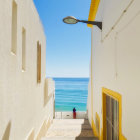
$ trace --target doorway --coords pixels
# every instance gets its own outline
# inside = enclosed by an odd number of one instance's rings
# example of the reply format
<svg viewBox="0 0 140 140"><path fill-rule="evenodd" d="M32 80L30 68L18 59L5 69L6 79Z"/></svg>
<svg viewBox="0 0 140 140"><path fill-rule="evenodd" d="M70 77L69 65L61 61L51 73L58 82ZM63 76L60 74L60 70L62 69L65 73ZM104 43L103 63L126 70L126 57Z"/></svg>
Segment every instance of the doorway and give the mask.
<svg viewBox="0 0 140 140"><path fill-rule="evenodd" d="M120 140L121 134L121 95L117 93L107 89L103 88L103 136L104 140Z"/></svg>
<svg viewBox="0 0 140 140"><path fill-rule="evenodd" d="M107 95L106 98L106 139L109 140L119 140L119 105L118 101L114 99Z"/></svg>

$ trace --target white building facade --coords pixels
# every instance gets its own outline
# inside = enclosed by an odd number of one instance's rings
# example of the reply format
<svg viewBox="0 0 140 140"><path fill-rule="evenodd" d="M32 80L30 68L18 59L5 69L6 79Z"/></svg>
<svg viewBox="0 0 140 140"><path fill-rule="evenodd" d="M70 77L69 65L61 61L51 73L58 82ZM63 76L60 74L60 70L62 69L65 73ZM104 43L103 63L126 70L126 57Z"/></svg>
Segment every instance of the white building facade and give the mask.
<svg viewBox="0 0 140 140"><path fill-rule="evenodd" d="M0 79L0 140L26 140L24 139L32 140L34 139L39 140L43 136L44 136L53 118L54 104L54 91L55 93L54 85L54 81L51 79L46 79L46 40L44 32L40 21L39 16L32 0L0 0L0 22L1 20L0 29Z"/></svg>
<svg viewBox="0 0 140 140"><path fill-rule="evenodd" d="M140 0L107 0L109 1L101 0L92 0L92 1L89 19L90 20L102 21L103 25L102 31L97 27L94 26L91 30L91 37L92 41L91 50L91 61L89 90L88 103L88 113L89 119L92 125L94 132L100 139L107 140L139 140L140 138L139 128L140 122L140 101L139 103L140 95L140 87L139 89L140 81L140 42Z"/></svg>

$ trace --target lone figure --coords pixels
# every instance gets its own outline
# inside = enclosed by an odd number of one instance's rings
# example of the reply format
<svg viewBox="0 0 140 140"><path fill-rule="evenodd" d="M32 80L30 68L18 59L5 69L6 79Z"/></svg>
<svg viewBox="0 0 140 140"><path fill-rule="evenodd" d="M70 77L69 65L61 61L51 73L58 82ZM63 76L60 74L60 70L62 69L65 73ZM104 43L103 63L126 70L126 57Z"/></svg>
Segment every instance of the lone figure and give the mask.
<svg viewBox="0 0 140 140"><path fill-rule="evenodd" d="M76 110L74 106L73 111L73 119L76 119Z"/></svg>

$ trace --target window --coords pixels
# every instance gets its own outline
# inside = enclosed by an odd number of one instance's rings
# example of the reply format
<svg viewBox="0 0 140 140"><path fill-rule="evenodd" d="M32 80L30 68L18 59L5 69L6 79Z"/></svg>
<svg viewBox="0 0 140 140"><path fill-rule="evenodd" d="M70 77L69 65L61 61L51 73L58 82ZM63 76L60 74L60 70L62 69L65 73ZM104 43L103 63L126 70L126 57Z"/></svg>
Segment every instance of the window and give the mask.
<svg viewBox="0 0 140 140"><path fill-rule="evenodd" d="M37 45L37 83L40 83L41 81L41 46L38 40Z"/></svg>
<svg viewBox="0 0 140 140"><path fill-rule="evenodd" d="M25 71L25 65L26 61L25 63L26 59L26 32L25 28L22 28L22 70Z"/></svg>
<svg viewBox="0 0 140 140"><path fill-rule="evenodd" d="M12 44L11 51L15 54L16 54L17 44L17 5L15 1L13 1L12 8Z"/></svg>

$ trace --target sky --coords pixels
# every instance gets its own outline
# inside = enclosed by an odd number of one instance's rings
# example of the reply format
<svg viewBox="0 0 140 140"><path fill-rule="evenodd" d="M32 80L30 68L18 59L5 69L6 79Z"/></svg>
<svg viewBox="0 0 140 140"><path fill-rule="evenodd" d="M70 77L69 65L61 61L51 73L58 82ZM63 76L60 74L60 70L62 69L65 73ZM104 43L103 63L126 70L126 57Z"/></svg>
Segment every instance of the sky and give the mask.
<svg viewBox="0 0 140 140"><path fill-rule="evenodd" d="M87 20L88 18L91 0L34 0L35 5L39 14L41 21L43 25L46 37L46 76L49 77L89 77L90 54L91 46L91 29L87 27L87 25L86 24L78 23L74 25L70 25L63 23L62 19L67 16L73 16L79 19Z"/></svg>

